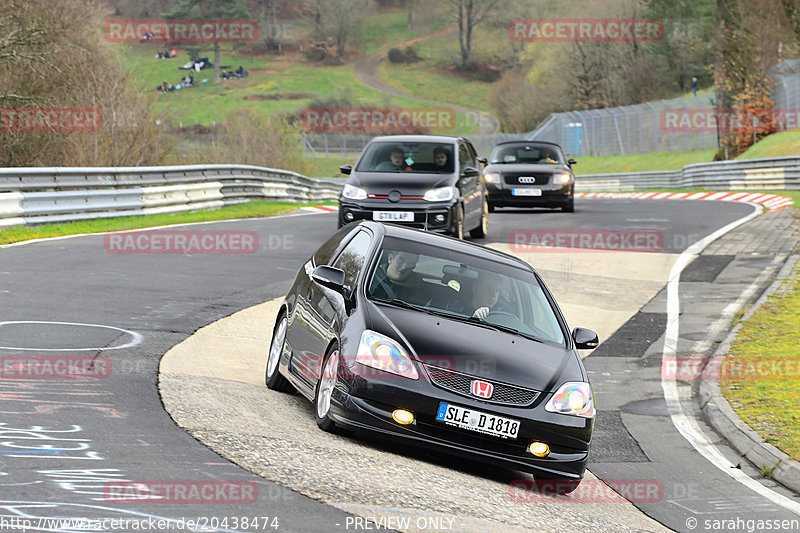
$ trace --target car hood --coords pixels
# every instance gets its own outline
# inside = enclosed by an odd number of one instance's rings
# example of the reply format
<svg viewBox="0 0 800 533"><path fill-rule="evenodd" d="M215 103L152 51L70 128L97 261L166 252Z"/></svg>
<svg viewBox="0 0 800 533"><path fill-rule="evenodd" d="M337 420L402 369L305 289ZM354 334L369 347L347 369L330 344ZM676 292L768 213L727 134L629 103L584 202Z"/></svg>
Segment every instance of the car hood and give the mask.
<svg viewBox="0 0 800 533"><path fill-rule="evenodd" d="M538 342L519 336L460 321L387 305L372 304L372 328L408 345L421 362L461 372L478 377L542 391L550 390L563 380L559 380L567 363L576 356L572 351L559 346ZM579 375L570 379L581 379Z"/></svg>
<svg viewBox="0 0 800 533"><path fill-rule="evenodd" d="M519 174L553 174L566 172L570 172L570 168L564 165L546 164L493 164L488 166L484 169L484 173Z"/></svg>
<svg viewBox="0 0 800 533"><path fill-rule="evenodd" d="M359 172L351 174L347 181L348 184L365 189L370 194L387 194L395 189L405 195L421 193L437 187L442 187L453 184L453 174L435 174L404 172Z"/></svg>

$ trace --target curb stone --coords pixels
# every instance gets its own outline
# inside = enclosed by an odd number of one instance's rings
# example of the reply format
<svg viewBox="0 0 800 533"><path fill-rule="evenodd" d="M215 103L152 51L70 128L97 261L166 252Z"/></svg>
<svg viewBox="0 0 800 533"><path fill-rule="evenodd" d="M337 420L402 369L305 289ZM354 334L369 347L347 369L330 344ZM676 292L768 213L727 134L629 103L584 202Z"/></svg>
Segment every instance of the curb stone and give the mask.
<svg viewBox="0 0 800 533"><path fill-rule="evenodd" d="M699 397L701 410L712 427L722 436L727 439L740 454L751 462L760 470L770 471L769 478L800 494L800 462L790 459L788 455L767 442L738 416L722 393L716 380L703 380L699 387ZM733 328L715 352L714 356L726 356L744 322L774 293L785 283L800 256L792 255L787 260L776 278L748 312Z"/></svg>

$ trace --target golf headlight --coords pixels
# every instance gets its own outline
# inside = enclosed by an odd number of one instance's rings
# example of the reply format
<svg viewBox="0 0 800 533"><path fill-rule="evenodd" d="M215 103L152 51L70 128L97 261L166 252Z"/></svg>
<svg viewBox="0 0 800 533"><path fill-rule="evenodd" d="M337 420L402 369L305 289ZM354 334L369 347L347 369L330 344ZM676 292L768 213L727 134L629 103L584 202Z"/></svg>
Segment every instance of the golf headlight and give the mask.
<svg viewBox="0 0 800 533"><path fill-rule="evenodd" d="M550 412L578 416L588 418L593 418L596 412L593 401L593 394L590 384L585 382L567 382L562 385L545 406L545 410Z"/></svg>
<svg viewBox="0 0 800 533"><path fill-rule="evenodd" d="M361 337L355 361L372 368L391 373L407 378L417 380L419 376L413 363L403 348L393 339L370 330L365 330Z"/></svg>
<svg viewBox="0 0 800 533"><path fill-rule="evenodd" d="M571 182L572 176L568 173L566 173L556 174L555 179L556 183L565 184L567 184Z"/></svg>
<svg viewBox="0 0 800 533"><path fill-rule="evenodd" d="M498 173L487 173L483 175L487 183L495 184L499 184L500 182L500 174Z"/></svg>
<svg viewBox="0 0 800 533"><path fill-rule="evenodd" d="M426 201L448 201L454 198L455 194L455 187L449 186L429 190L425 193L423 199Z"/></svg>
<svg viewBox="0 0 800 533"><path fill-rule="evenodd" d="M345 184L341 195L345 198L358 200L367 199L367 194L365 190L354 186L349 184Z"/></svg>

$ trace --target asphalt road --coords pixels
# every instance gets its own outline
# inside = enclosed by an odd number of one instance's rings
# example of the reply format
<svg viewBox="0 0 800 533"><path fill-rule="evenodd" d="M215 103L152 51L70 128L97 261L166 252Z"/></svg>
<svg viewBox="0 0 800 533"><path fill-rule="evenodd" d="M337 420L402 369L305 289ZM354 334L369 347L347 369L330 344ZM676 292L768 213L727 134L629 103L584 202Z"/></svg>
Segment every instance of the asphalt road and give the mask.
<svg viewBox="0 0 800 533"><path fill-rule="evenodd" d="M204 325L240 310L284 295L301 263L334 230L331 214L226 222L190 228L258 235L258 250L251 254L155 254L113 253L102 236L85 236L0 249L0 354L2 365L0 420L0 530L83 531L77 524L48 525L38 517L169 519L176 530L191 520L222 530L264 530L276 517L281 531L329 531L353 517L244 471L203 446L177 427L164 411L156 388L158 360L168 349ZM753 519L795 517L708 464L677 432L659 399L658 365L652 361L661 323L658 310L653 309L631 328L653 339L637 352L589 356L587 363L601 408L590 469L604 479L657 479L665 489L658 501L637 503L643 510L674 529L686 530L687 512L715 518L746 514ZM544 211L498 211L491 216L491 240L503 244L523 232L577 229L607 231L625 228L659 233L662 253L678 253L707 234L751 212L751 207L727 203L617 200L578 201L576 214ZM7 364L32 355L61 356L111 367L104 379L19 379ZM156 480L187 488L192 481L218 489L214 496L193 504L185 497L153 499L163 487ZM722 300L706 308L711 324ZM119 502L120 486L129 488L127 501ZM554 281L569 292L569 276ZM759 273L755 267L742 270L742 276ZM242 528L242 517L249 517L250 528ZM732 285L725 298L736 293Z"/></svg>

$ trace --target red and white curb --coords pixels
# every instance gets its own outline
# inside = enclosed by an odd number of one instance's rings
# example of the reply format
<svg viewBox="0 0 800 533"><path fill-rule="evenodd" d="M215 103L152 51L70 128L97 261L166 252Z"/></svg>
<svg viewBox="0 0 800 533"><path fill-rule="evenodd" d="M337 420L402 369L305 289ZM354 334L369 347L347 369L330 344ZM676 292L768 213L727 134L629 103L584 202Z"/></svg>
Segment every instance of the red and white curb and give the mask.
<svg viewBox="0 0 800 533"><path fill-rule="evenodd" d="M323 213L338 212L338 206L309 206L300 208L305 211L316 213Z"/></svg>
<svg viewBox="0 0 800 533"><path fill-rule="evenodd" d="M624 198L635 199L706 200L734 201L760 204L766 208L768 213L789 207L794 204L792 198L773 194L738 192L682 192L678 193L672 192L628 192L624 193L577 193L575 198Z"/></svg>

